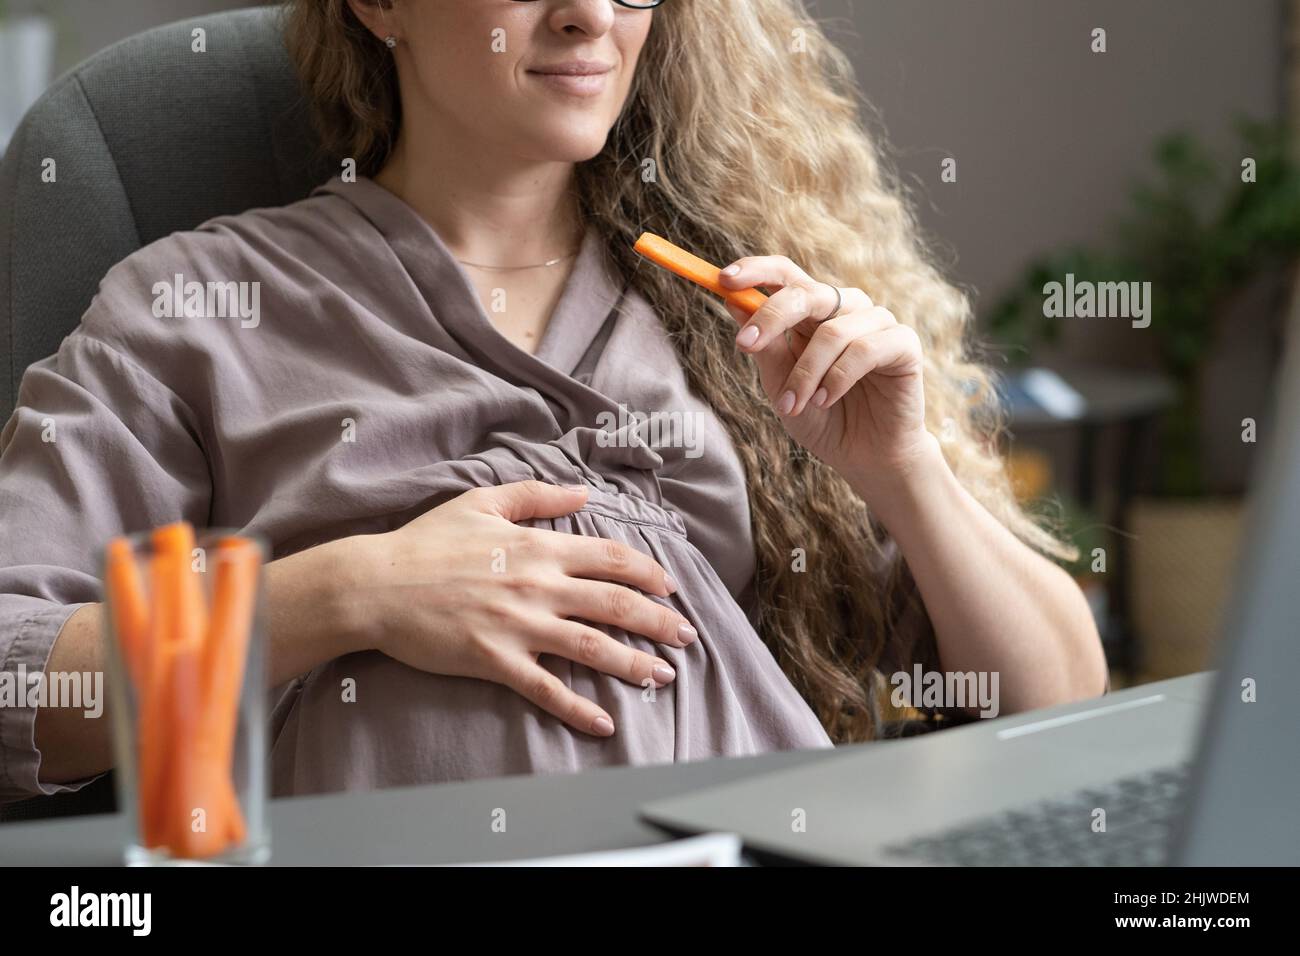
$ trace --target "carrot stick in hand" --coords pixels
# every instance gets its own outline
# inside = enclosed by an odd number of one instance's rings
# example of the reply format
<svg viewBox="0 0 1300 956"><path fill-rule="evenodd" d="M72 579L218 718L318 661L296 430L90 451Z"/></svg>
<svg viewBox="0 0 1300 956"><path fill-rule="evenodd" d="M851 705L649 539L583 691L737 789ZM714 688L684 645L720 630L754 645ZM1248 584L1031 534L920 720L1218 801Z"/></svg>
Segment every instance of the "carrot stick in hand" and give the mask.
<svg viewBox="0 0 1300 956"><path fill-rule="evenodd" d="M721 282L721 269L652 233L643 233L634 246L634 251L658 265L711 291L752 315L767 301L768 297L757 289L733 290L724 287Z"/></svg>

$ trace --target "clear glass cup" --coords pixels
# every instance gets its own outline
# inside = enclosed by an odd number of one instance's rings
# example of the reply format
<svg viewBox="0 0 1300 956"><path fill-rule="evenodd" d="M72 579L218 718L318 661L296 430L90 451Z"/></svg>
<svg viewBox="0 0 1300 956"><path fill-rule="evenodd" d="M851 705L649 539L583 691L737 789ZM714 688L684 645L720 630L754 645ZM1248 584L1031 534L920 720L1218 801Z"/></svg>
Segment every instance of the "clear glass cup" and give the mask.
<svg viewBox="0 0 1300 956"><path fill-rule="evenodd" d="M174 863L257 864L269 860L263 575L267 552L264 540L227 529L194 530L180 523L114 540L106 546L102 556L111 707L118 802L130 823L124 861L129 865Z"/></svg>

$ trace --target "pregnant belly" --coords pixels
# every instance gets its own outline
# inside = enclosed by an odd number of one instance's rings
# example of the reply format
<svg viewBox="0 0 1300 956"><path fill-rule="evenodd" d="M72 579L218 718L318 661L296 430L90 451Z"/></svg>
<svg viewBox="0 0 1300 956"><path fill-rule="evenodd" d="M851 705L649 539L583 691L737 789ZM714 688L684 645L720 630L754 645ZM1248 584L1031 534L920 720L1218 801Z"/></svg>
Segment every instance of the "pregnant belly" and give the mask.
<svg viewBox="0 0 1300 956"><path fill-rule="evenodd" d="M505 687L485 681L423 673L375 652L347 655L313 671L278 704L271 758L273 791L276 796L451 781L510 774L570 772L603 765L662 763L832 745L818 720L773 659L737 603L670 514L642 501L624 502L621 495L592 495L587 508L571 516L532 523L559 531L619 540L657 559L678 582L678 592L661 602L674 606L696 627L700 638L685 648L673 648L606 626L601 627L620 641L666 659L678 676L663 688L638 687L565 659L543 654L539 662L579 694L597 702L614 718L615 735L601 739L574 730Z"/></svg>

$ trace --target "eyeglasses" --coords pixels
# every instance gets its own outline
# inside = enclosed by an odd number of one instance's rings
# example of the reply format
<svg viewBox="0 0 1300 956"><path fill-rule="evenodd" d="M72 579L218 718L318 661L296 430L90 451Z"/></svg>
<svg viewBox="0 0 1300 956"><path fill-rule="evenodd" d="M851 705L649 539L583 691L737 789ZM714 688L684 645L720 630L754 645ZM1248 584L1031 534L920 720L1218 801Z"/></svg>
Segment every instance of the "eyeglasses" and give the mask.
<svg viewBox="0 0 1300 956"><path fill-rule="evenodd" d="M652 9L660 6L667 0L612 0L614 4L633 9ZM514 2L536 2L536 0L514 0Z"/></svg>

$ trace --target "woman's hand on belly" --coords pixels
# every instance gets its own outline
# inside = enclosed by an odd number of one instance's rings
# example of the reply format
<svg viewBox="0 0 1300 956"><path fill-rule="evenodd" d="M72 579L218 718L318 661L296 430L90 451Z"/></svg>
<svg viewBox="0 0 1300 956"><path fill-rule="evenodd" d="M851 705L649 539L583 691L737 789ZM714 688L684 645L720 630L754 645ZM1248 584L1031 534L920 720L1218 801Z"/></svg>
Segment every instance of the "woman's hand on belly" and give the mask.
<svg viewBox="0 0 1300 956"><path fill-rule="evenodd" d="M637 591L667 597L677 586L654 559L618 542L520 526L515 522L568 515L584 505L587 490L526 481L467 492L392 532L349 539L359 565L353 568L356 618L365 620L359 634L365 649L375 649L407 665L429 673L477 678L503 684L578 730L600 736L614 733L613 720L601 707L574 692L537 661L542 653L563 657L640 686L662 686L676 677L664 660L639 651L576 619L609 625L679 648L695 641L696 633L682 616Z"/></svg>

